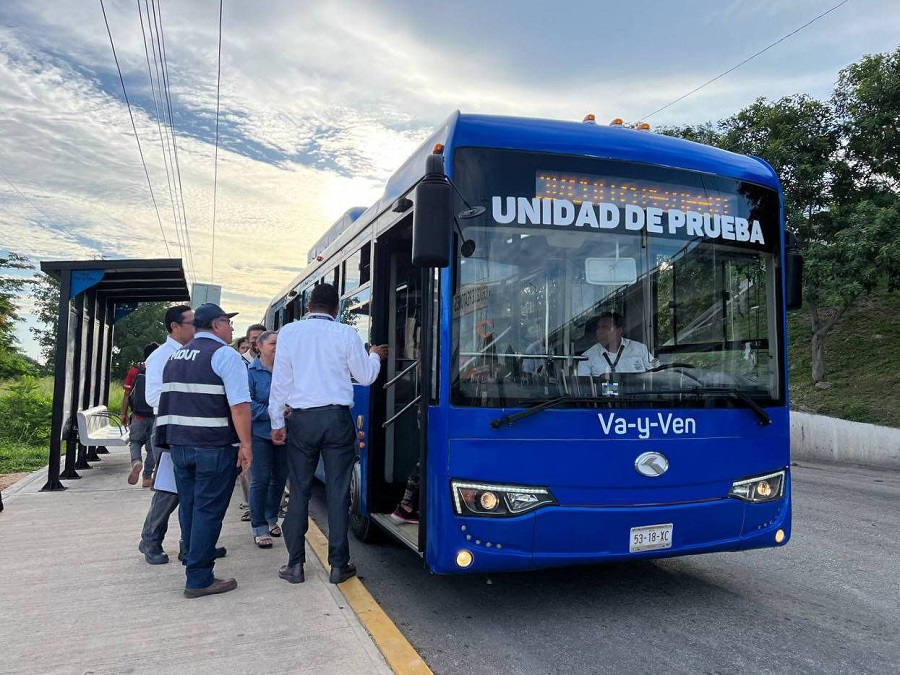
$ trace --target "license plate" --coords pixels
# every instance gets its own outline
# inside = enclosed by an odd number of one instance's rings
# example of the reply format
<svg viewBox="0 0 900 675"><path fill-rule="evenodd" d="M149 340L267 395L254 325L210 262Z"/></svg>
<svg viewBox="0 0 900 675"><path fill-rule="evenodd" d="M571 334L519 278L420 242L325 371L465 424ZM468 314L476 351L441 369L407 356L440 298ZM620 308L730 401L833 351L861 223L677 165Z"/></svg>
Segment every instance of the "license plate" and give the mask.
<svg viewBox="0 0 900 675"><path fill-rule="evenodd" d="M649 550L666 549L671 548L672 542L673 524L669 523L631 528L630 533L629 553L640 552Z"/></svg>

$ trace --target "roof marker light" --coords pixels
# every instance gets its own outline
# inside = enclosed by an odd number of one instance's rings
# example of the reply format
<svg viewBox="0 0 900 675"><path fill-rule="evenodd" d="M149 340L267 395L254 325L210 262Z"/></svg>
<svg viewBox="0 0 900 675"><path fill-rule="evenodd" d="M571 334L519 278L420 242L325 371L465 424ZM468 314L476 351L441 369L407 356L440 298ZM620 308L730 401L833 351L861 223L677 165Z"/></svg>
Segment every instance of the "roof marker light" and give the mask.
<svg viewBox="0 0 900 675"><path fill-rule="evenodd" d="M596 124L596 119L594 114L587 114L583 119L583 123L586 124Z"/></svg>
<svg viewBox="0 0 900 675"><path fill-rule="evenodd" d="M609 124L609 126L615 126L622 127L624 123L622 118L614 118Z"/></svg>
<svg viewBox="0 0 900 675"><path fill-rule="evenodd" d="M435 144L435 145L433 149L433 154L442 155L444 150L444 145L440 143Z"/></svg>
<svg viewBox="0 0 900 675"><path fill-rule="evenodd" d="M650 124L646 122L641 122L636 125L636 130L641 131L649 131L650 129Z"/></svg>

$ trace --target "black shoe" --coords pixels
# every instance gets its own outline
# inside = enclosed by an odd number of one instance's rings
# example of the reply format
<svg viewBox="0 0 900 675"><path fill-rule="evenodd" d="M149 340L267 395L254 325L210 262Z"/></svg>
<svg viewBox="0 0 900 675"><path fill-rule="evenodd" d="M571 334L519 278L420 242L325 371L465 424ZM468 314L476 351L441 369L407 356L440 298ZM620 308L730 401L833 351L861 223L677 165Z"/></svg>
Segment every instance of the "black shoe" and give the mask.
<svg viewBox="0 0 900 675"><path fill-rule="evenodd" d="M224 558L227 554L227 549L224 547L216 547L214 559ZM178 558L179 562L184 562L184 551L183 547L180 547Z"/></svg>
<svg viewBox="0 0 900 675"><path fill-rule="evenodd" d="M294 584L302 583L305 581L304 566L303 562L293 565L285 565L280 568L277 575L282 579Z"/></svg>
<svg viewBox="0 0 900 675"><path fill-rule="evenodd" d="M159 565L169 563L169 556L161 548L155 551L149 551L145 548L143 540L139 544L138 549L144 556L147 563L153 565Z"/></svg>
<svg viewBox="0 0 900 675"><path fill-rule="evenodd" d="M193 598L202 597L208 595L224 593L233 590L237 587L237 583L234 578L226 579L221 579L215 578L212 584L204 588L196 589L184 589L184 596L188 598Z"/></svg>
<svg viewBox="0 0 900 675"><path fill-rule="evenodd" d="M347 563L339 568L333 567L332 566L329 578L330 583L339 584L357 575L357 571L356 566L352 563Z"/></svg>

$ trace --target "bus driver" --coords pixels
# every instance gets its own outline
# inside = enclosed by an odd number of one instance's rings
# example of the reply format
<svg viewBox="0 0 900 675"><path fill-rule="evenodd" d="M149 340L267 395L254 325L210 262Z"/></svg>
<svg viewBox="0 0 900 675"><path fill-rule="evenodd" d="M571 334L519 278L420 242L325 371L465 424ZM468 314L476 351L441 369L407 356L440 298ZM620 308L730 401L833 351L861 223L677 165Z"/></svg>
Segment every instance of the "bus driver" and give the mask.
<svg viewBox="0 0 900 675"><path fill-rule="evenodd" d="M640 342L624 338L622 318L620 314L613 312L607 312L586 324L586 334L594 325L597 343L585 351L583 356L589 357L587 361L579 361L578 366L578 375L595 377L618 373L636 373L648 371L654 367L654 360L647 346Z"/></svg>

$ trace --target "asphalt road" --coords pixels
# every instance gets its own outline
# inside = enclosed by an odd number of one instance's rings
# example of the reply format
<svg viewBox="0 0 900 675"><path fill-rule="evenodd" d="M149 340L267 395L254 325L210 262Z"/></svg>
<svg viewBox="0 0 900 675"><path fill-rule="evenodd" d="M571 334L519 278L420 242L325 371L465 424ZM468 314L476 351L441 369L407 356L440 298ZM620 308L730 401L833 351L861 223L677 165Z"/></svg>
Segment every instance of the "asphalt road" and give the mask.
<svg viewBox="0 0 900 675"><path fill-rule="evenodd" d="M900 673L900 474L849 467L803 465L793 467L794 511L793 539L785 548L503 575L433 576L424 570L421 560L408 549L390 541L366 546L351 539L352 554L367 587L436 673L783 673ZM310 506L317 523L326 529L321 487Z"/></svg>

